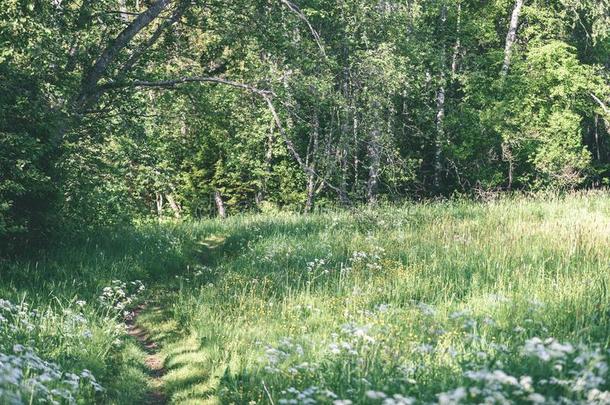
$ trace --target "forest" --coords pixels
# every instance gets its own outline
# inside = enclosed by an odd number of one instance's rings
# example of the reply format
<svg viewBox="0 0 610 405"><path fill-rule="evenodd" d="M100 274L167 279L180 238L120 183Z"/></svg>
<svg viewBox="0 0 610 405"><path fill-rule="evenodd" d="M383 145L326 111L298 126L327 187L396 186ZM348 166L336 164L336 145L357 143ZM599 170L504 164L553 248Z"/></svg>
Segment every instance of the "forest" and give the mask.
<svg viewBox="0 0 610 405"><path fill-rule="evenodd" d="M58 223L90 227L111 225L153 216L204 217L279 207L306 212L315 208L460 195L477 196L499 191L607 187L610 174L609 120L610 6L606 0L512 1L302 1L161 1L5 1L1 16L0 92L1 136L0 235L13 242L43 236Z"/></svg>
<svg viewBox="0 0 610 405"><path fill-rule="evenodd" d="M0 11L0 404L216 404L548 404L610 404L610 31L610 0L2 0Z"/></svg>

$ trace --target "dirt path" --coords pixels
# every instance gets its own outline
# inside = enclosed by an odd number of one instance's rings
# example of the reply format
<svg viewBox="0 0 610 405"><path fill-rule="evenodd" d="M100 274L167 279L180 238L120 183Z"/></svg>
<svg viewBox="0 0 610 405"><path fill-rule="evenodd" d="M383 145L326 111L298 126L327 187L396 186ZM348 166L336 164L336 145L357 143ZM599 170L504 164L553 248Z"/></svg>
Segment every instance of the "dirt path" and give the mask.
<svg viewBox="0 0 610 405"><path fill-rule="evenodd" d="M149 332L144 328L138 325L137 320L140 314L148 307L145 303L133 310L133 314L131 319L126 320L127 333L136 339L147 354L145 361L146 368L151 380L151 389L144 401L145 404L156 405L167 404L167 398L162 390L162 377L166 371L164 367L163 360L158 354L158 344L152 340Z"/></svg>

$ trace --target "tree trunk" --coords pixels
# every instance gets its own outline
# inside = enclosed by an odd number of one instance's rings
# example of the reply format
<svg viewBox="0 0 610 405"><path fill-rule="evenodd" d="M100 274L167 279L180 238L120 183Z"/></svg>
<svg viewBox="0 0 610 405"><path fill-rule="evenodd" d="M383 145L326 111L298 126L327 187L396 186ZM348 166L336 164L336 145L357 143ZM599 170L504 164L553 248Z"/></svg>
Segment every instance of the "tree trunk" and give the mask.
<svg viewBox="0 0 610 405"><path fill-rule="evenodd" d="M445 138L444 124L445 110L445 82L446 50L444 40L440 48L440 53L439 62L440 68L439 87L436 93L436 113L435 122L436 128L434 142L433 177L433 185L436 193L440 190L440 180L442 168L442 145ZM441 10L440 23L442 32L445 32L445 27L447 15L447 11L446 6L443 6Z"/></svg>
<svg viewBox="0 0 610 405"><path fill-rule="evenodd" d="M346 107L341 108L338 114L339 121L344 117L344 121L337 124L340 132L339 146L336 153L341 173L338 195L341 205L346 206L350 206L350 200L348 191L350 140L350 128L349 121L353 123L356 115L356 110L354 106L354 91L352 84L350 69L349 67L351 58L349 45L343 40L342 47L343 59L341 88L343 97L347 103ZM358 144L354 143L352 152L357 156L358 150ZM341 17L346 19L346 16Z"/></svg>
<svg viewBox="0 0 610 405"><path fill-rule="evenodd" d="M458 2L457 7L457 11L456 34L456 40L454 46L451 66L452 80L455 79L456 74L457 74L460 52L461 45L460 41L461 23L461 2Z"/></svg>
<svg viewBox="0 0 610 405"><path fill-rule="evenodd" d="M510 66L512 49L516 40L516 35L519 22L519 19L524 0L516 0L513 9L505 42L504 59L501 71L501 76L507 76ZM511 148L504 140L501 145L503 155L508 162L508 182L507 189L511 190L513 186L514 163Z"/></svg>
<svg viewBox="0 0 610 405"><path fill-rule="evenodd" d="M80 91L76 101L76 105L77 111L82 111L87 105L96 100L99 95L98 83L106 72L109 66L115 61L119 54L130 42L136 35L146 27L170 4L170 0L157 0L145 11L137 16L118 36L111 41L88 71L82 81Z"/></svg>
<svg viewBox="0 0 610 405"><path fill-rule="evenodd" d="M223 200L221 194L219 190L216 190L214 194L214 198L218 213L218 215L221 219L225 219L226 217L226 212Z"/></svg>
<svg viewBox="0 0 610 405"><path fill-rule="evenodd" d="M338 193L340 202L344 206L350 206L350 200L348 196L347 188L348 166L348 152L347 145L345 145L340 152L340 160L341 176Z"/></svg>
<svg viewBox="0 0 610 405"><path fill-rule="evenodd" d="M312 127L312 136L311 143L312 147L308 156L308 163L310 171L307 177L307 186L306 190L307 196L305 207L305 212L308 213L313 209L316 190L316 179L314 175L316 168L316 161L318 152L319 140L319 122L317 113L315 113L313 118Z"/></svg>
<svg viewBox="0 0 610 405"><path fill-rule="evenodd" d="M508 181L507 190L511 191L513 186L514 170L514 159L510 145L507 142L503 141L501 146L502 150L502 159L508 163Z"/></svg>
<svg viewBox="0 0 610 405"><path fill-rule="evenodd" d="M255 201L257 205L260 205L265 199L267 191L267 180L271 177L272 169L273 152L273 148L275 141L274 128L275 130L275 124L274 120L272 120L267 138L265 155L264 160L264 173L263 177L260 181L261 183L260 188L257 192L255 196Z"/></svg>
<svg viewBox="0 0 610 405"><path fill-rule="evenodd" d="M511 60L511 55L512 49L516 40L516 35L519 22L519 19L524 0L516 0L512 13L506 38L505 45L504 55L504 59L501 72L502 75L506 75L509 71Z"/></svg>
<svg viewBox="0 0 610 405"><path fill-rule="evenodd" d="M435 146L434 153L434 160L433 164L434 170L434 187L436 191L440 191L440 179L442 168L442 144L445 136L444 129L445 103L445 90L444 85L441 85L437 91L436 102L437 111L436 114L436 129L434 145ZM444 74L441 74L441 81L444 81Z"/></svg>
<svg viewBox="0 0 610 405"><path fill-rule="evenodd" d="M315 193L316 190L315 185L315 179L310 175L307 181L307 190L306 188L307 196L304 210L306 214L312 211L314 205Z"/></svg>
<svg viewBox="0 0 610 405"><path fill-rule="evenodd" d="M354 181L352 187L352 192L355 193L357 192L359 181L359 174L360 164L359 155L356 147L356 149L353 158ZM354 110L353 115L353 124L352 128L353 138L353 144L358 146L358 120L356 112Z"/></svg>
<svg viewBox="0 0 610 405"><path fill-rule="evenodd" d="M159 218L162 217L163 213L163 207L164 203L163 198L163 194L158 192L156 194L156 208L157 214Z"/></svg>
<svg viewBox="0 0 610 405"><path fill-rule="evenodd" d="M179 205L176 202L172 194L168 194L167 193L166 198L171 208L174 213L175 218L180 218L181 216L181 209Z"/></svg>
<svg viewBox="0 0 610 405"><path fill-rule="evenodd" d="M596 157L598 161L601 160L600 148L599 141L599 134L598 127L599 115L595 113L594 124L594 135L596 147Z"/></svg>
<svg viewBox="0 0 610 405"><path fill-rule="evenodd" d="M369 174L367 184L366 196L368 204L375 204L377 200L378 187L381 161L381 117L381 106L378 102L374 102L372 106L373 120L373 124L375 127L370 131L369 140L367 147L367 153L369 161Z"/></svg>

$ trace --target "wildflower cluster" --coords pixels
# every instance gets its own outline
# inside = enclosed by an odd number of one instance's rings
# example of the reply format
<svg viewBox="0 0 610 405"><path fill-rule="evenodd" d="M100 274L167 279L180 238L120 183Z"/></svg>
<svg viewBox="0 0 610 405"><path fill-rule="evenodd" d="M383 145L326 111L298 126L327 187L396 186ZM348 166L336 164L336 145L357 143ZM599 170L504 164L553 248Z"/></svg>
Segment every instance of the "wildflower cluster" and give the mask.
<svg viewBox="0 0 610 405"><path fill-rule="evenodd" d="M501 369L502 363L497 361L495 369L486 368L475 370L471 369L464 372L466 385L438 395L438 404L454 404L467 401L487 403L504 403L523 402L527 403L588 404L592 403L603 404L610 404L610 392L603 388L607 383L608 366L606 357L599 348L589 348L583 345L574 346L569 343L560 343L553 338L543 339L535 337L526 341L519 352L512 354L522 357L514 360L526 363L532 361L529 370L537 370L536 376L518 375Z"/></svg>
<svg viewBox="0 0 610 405"><path fill-rule="evenodd" d="M61 404L84 403L95 403L105 396L102 386L88 369L95 367L99 369L102 362L110 369L116 359L107 354L123 343L121 339L125 332L123 321L96 306L89 305L83 299L75 299L65 302L58 300L43 307L33 307L27 300L16 303L0 298L0 404L43 403ZM131 297L130 290L142 292L141 284L135 283L126 286L119 286L111 291L124 302ZM99 375L104 385L108 384L106 373ZM128 290L124 295L118 289ZM110 293L103 297L108 298Z"/></svg>
<svg viewBox="0 0 610 405"><path fill-rule="evenodd" d="M389 331L382 320L400 315L401 309L391 304L377 304L371 309L357 310L350 320L330 335L314 364L305 354L302 346L287 338L282 339L279 345L266 348L267 372L274 374L269 380L291 388L283 389L279 404L331 403L337 405L364 403L387 405L425 403L434 404L487 403L610 404L608 373L609 353L601 348L563 342L550 338L524 338L525 334L513 334L514 341L499 341L490 337L507 330L489 315L476 315L471 308L462 308L445 315L432 305L417 301L411 301L411 307L423 315L417 322L423 332L412 345L396 346L384 335ZM459 371L456 377L462 376L462 383L445 391L431 387L425 390L436 399L431 402L423 402L417 397L420 393L411 390L426 383L425 375L432 375L439 362ZM492 300L499 305L510 301L499 296ZM452 346L453 339L459 339L463 344L458 347ZM543 307L530 302L533 310ZM349 384L343 377L350 374ZM313 381L326 383L313 385Z"/></svg>
<svg viewBox="0 0 610 405"><path fill-rule="evenodd" d="M199 264L197 264L192 267L192 273L193 277L198 278L196 277L201 277L207 274L213 274L214 270L214 269L208 266L203 265Z"/></svg>
<svg viewBox="0 0 610 405"><path fill-rule="evenodd" d="M7 354L0 352L0 403L20 404L25 403L31 403L32 399L36 399L36 402L46 402L54 404L64 403L75 404L77 398L83 398L90 397L104 390L90 371L85 369L79 374L64 372L57 364L45 361L38 356L32 348L23 346L16 343L12 348L13 354Z"/></svg>
<svg viewBox="0 0 610 405"><path fill-rule="evenodd" d="M86 305L84 301L77 301L74 309L70 306L59 309L47 308L43 310L31 308L29 303L25 302L15 304L7 300L0 299L0 351L6 351L10 349L11 345L16 343L33 342L40 344L50 335L56 334L57 330L61 330L61 335L64 339L75 340L88 339L92 337L92 326L82 312L82 307Z"/></svg>
<svg viewBox="0 0 610 405"><path fill-rule="evenodd" d="M301 391L293 387L289 387L288 389L282 391L281 393L284 397L277 402L281 405L311 405L321 403L327 403L332 402L337 404L341 403L336 394L330 390L321 388L317 386L311 386ZM344 405L351 404L351 400L347 402L343 402Z"/></svg>
<svg viewBox="0 0 610 405"><path fill-rule="evenodd" d="M373 402L378 402L380 401L382 405L410 405L415 403L415 399L413 398L401 395L400 394L388 395L382 391L367 390L365 394L367 399Z"/></svg>
<svg viewBox="0 0 610 405"><path fill-rule="evenodd" d="M304 351L302 346L291 339L286 337L281 339L277 346L266 345L265 350L265 359L266 365L264 369L268 372L273 374L278 373L282 373L290 375L295 375L301 372L310 372L315 370L317 365L302 361L304 357Z"/></svg>
<svg viewBox="0 0 610 405"><path fill-rule="evenodd" d="M307 272L313 274L320 274L318 273L328 274L329 270L325 267L326 263L326 259L315 259L312 261L307 263Z"/></svg>
<svg viewBox="0 0 610 405"><path fill-rule="evenodd" d="M39 323L37 319L41 313L35 310L31 310L27 302L23 302L19 304L15 304L7 300L0 299L0 350L6 350L5 344L14 340L16 336L22 337L27 337L34 333Z"/></svg>
<svg viewBox="0 0 610 405"><path fill-rule="evenodd" d="M311 284L316 280L322 277L327 275L331 272L327 266L327 260L323 259L315 259L307 263L306 272L308 281L306 283Z"/></svg>
<svg viewBox="0 0 610 405"><path fill-rule="evenodd" d="M125 282L118 280L113 280L110 286L104 287L100 296L99 299L103 307L116 314L121 314L123 317L128 318L132 315L128 309L132 304L136 302L140 295L145 289L144 284L139 280L129 282Z"/></svg>
<svg viewBox="0 0 610 405"><path fill-rule="evenodd" d="M384 249L378 246L373 246L369 252L362 251L358 251L354 252L349 260L351 268L358 269L362 269L375 270L377 271L382 269L381 260L385 251Z"/></svg>

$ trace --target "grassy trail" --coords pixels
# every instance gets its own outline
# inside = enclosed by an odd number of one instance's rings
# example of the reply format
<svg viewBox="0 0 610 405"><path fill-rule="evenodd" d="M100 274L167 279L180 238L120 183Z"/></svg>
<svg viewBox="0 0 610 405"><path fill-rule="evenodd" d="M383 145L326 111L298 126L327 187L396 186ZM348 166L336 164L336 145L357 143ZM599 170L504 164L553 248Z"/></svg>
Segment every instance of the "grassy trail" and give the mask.
<svg viewBox="0 0 610 405"><path fill-rule="evenodd" d="M207 354L205 348L198 340L193 338L191 331L181 326L173 317L171 310L177 292L164 290L157 297L156 305L146 307L136 318L137 331L144 334L143 345L154 346L150 356L145 359L146 368L151 369L151 388L143 403L215 404L220 402L215 394L220 376L214 376L209 372L213 369L206 362Z"/></svg>
<svg viewBox="0 0 610 405"><path fill-rule="evenodd" d="M184 274L177 274L173 280L165 280L150 289L149 294L154 305L147 305L138 314L136 320L137 330L144 332L144 339L137 338L146 346L154 343L153 354L146 359L146 367L152 370L152 381L149 396L143 400L147 403L153 397L152 401L162 401L155 403L177 402L183 404L218 404L218 398L215 394L220 376L210 374L211 367L204 363L206 358L205 348L192 338L191 331L175 319L173 311L176 301L184 291ZM190 269L199 267L204 263L212 263L226 256L225 245L226 237L213 234L190 242L191 260L186 266L188 274Z"/></svg>
<svg viewBox="0 0 610 405"><path fill-rule="evenodd" d="M167 403L167 399L162 388L163 383L162 378L166 371L163 364L163 358L158 354L159 346L151 337L150 332L146 329L140 326L139 318L143 311L161 311L161 308L157 307L149 308L148 304L143 304L133 310L131 318L126 323L127 334L135 339L147 354L143 365L149 376L149 383L150 389L144 399L145 403L153 405L162 405Z"/></svg>

